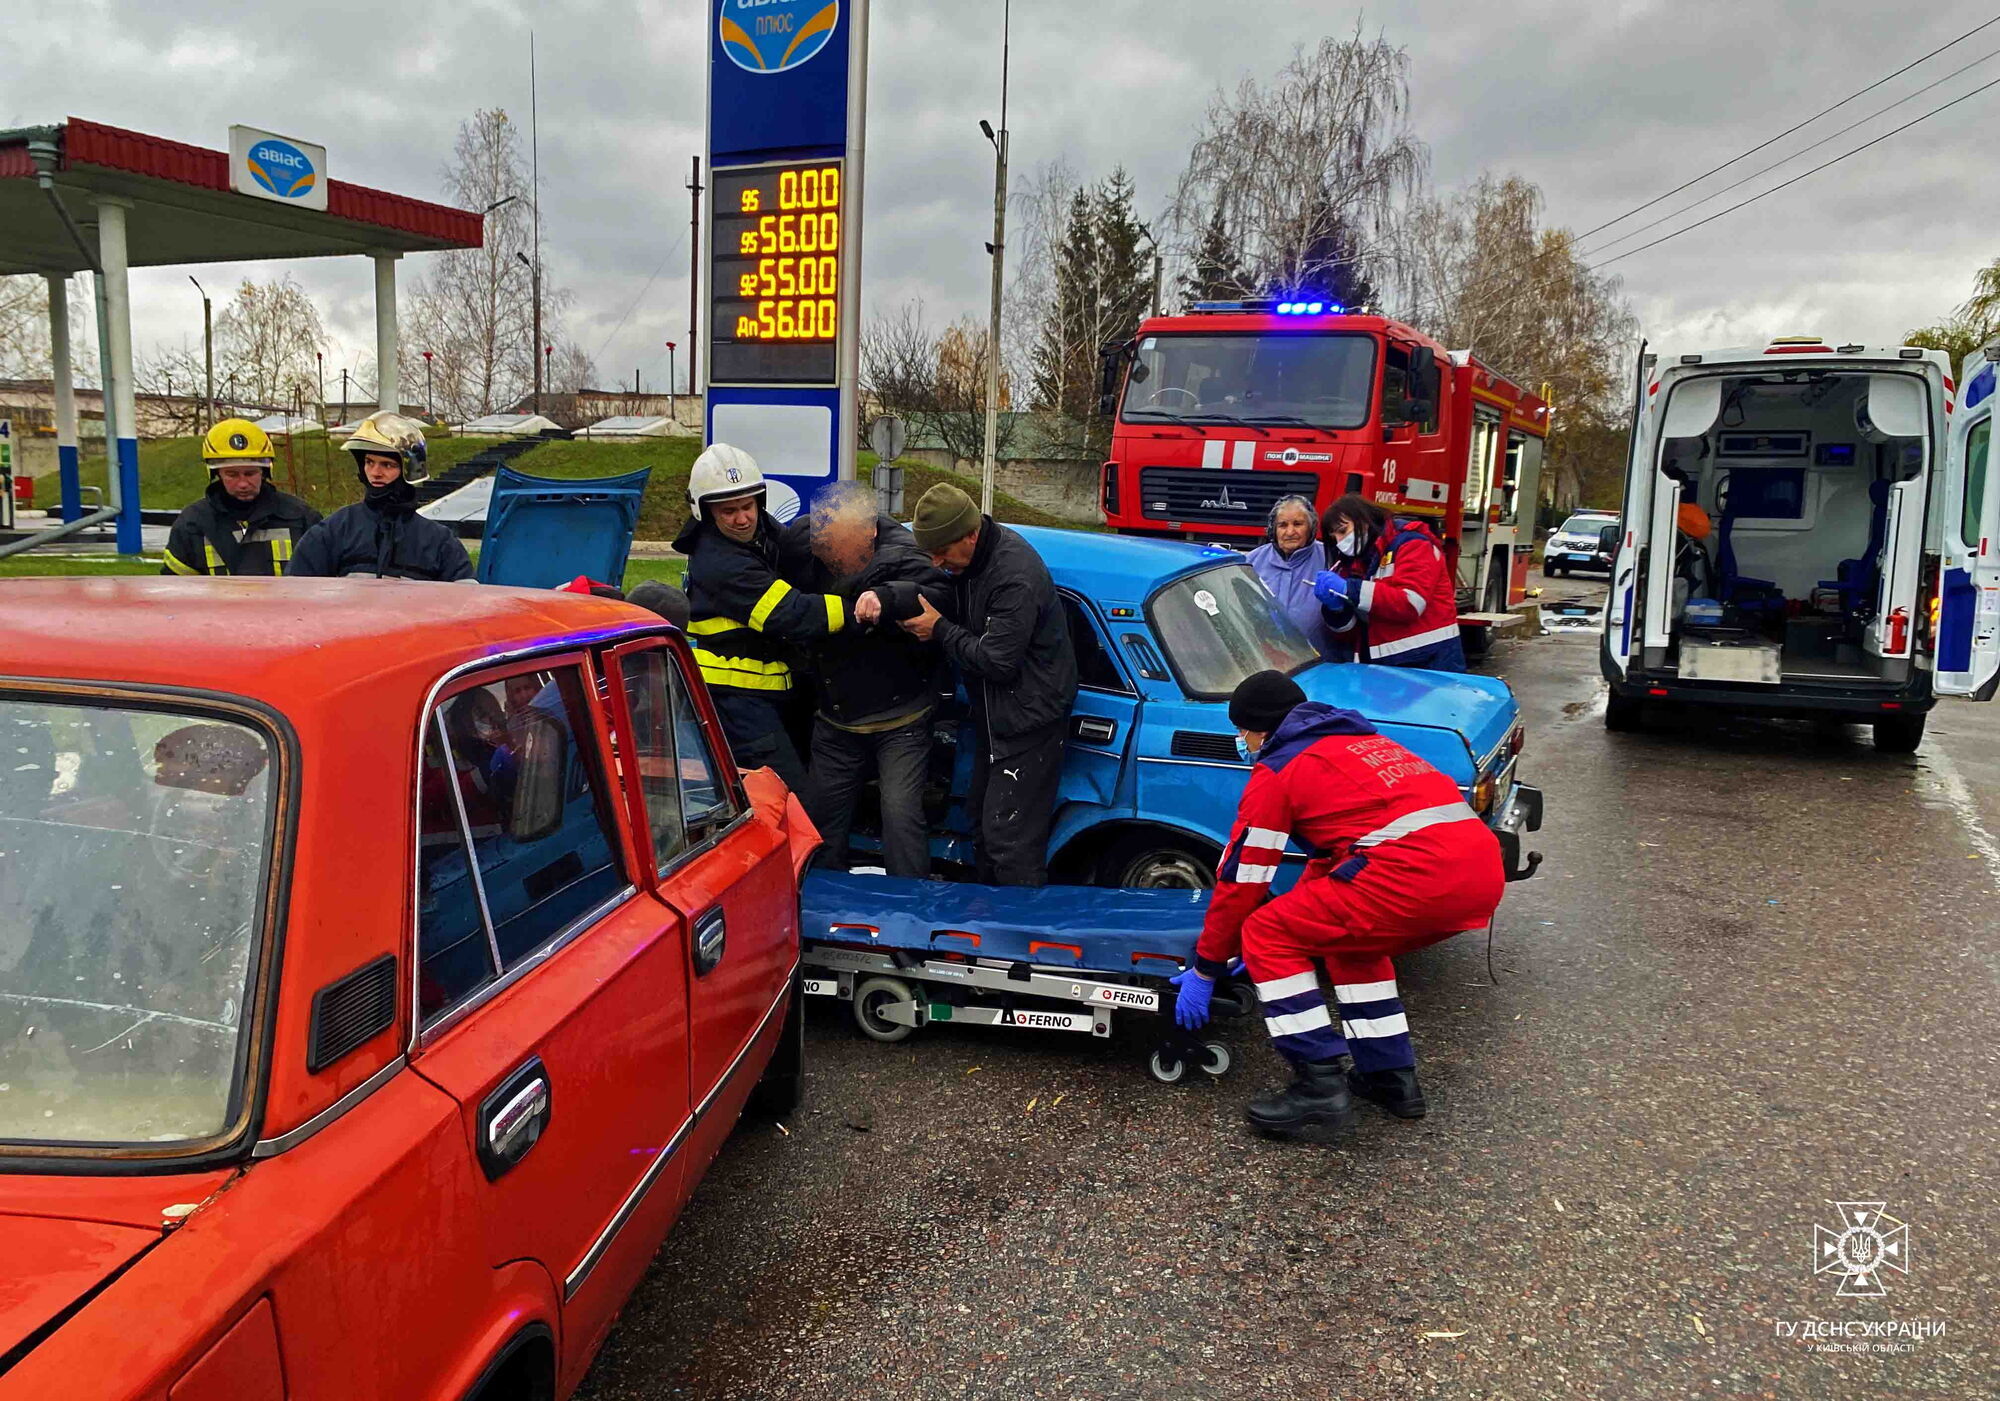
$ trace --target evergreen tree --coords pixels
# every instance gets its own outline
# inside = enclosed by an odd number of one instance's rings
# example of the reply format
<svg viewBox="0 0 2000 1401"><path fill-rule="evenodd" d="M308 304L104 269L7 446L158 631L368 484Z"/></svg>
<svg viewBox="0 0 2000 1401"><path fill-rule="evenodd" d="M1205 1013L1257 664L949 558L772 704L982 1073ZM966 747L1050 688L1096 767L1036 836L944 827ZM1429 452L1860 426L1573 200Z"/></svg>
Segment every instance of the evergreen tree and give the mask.
<svg viewBox="0 0 2000 1401"><path fill-rule="evenodd" d="M1183 313L1188 312L1197 301L1232 300L1245 296L1244 277L1238 250L1228 234L1224 207L1218 203L1192 256L1190 270L1179 278Z"/></svg>
<svg viewBox="0 0 2000 1401"><path fill-rule="evenodd" d="M1152 248L1149 240L1142 248L1143 235L1133 208L1135 188L1127 172L1120 166L1101 184L1095 199L1094 217L1098 264L1096 344L1083 348L1093 365L1103 343L1128 339L1152 306Z"/></svg>
<svg viewBox="0 0 2000 1401"><path fill-rule="evenodd" d="M1100 255L1093 199L1089 191L1079 188L1073 194L1062 241L1055 251L1052 294L1030 362L1035 403L1046 409L1080 419L1088 413L1095 387L1093 378L1094 334L1097 329Z"/></svg>

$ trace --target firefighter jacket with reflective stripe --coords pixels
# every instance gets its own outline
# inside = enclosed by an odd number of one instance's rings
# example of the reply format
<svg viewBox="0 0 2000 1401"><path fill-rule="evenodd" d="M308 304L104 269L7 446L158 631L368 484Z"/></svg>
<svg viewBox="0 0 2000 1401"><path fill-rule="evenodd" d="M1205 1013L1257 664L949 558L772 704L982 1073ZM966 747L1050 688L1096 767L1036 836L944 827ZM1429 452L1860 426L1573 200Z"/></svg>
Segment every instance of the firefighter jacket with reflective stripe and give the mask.
<svg viewBox="0 0 2000 1401"><path fill-rule="evenodd" d="M203 497L184 509L171 527L164 556L162 574L275 576L283 573L297 541L322 520L320 514L304 501L279 491L267 481L259 495L243 509L226 492L220 481L211 482Z"/></svg>
<svg viewBox="0 0 2000 1401"><path fill-rule="evenodd" d="M673 543L689 560L684 584L690 611L688 632L698 666L709 685L775 693L791 689L794 649L843 630L849 618L841 595L804 592L782 577L806 578L811 558L787 542L778 523L761 511L758 531L749 542L737 543L700 518L691 519Z"/></svg>
<svg viewBox="0 0 2000 1401"><path fill-rule="evenodd" d="M1197 966L1218 975L1240 948L1242 923L1269 895L1289 839L1310 858L1301 880L1328 878L1350 882L1388 915L1422 907L1427 884L1456 875L1462 863L1487 862L1498 872L1501 859L1498 841L1464 799L1452 779L1406 748L1379 733L1358 714L1313 701L1295 707L1258 753L1221 860L1197 950Z"/></svg>
<svg viewBox="0 0 2000 1401"><path fill-rule="evenodd" d="M1335 568L1358 583L1344 606L1326 610L1327 628L1335 640L1353 646L1357 659L1392 665L1461 671L1466 668L1459 633L1456 582L1436 535L1422 522L1396 519L1380 544L1354 559L1340 559Z"/></svg>

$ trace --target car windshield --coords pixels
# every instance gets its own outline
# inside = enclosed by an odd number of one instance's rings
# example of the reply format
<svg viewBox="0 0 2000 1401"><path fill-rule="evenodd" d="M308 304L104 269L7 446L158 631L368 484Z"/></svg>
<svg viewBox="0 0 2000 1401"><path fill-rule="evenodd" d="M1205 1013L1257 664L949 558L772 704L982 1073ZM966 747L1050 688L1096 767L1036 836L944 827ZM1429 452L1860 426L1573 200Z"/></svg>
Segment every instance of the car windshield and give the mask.
<svg viewBox="0 0 2000 1401"><path fill-rule="evenodd" d="M1356 334L1271 333L1267 334L1149 336L1141 340L1127 379L1122 416L1137 421L1299 422L1324 428L1356 428L1367 424L1371 414L1375 357L1374 338Z"/></svg>
<svg viewBox="0 0 2000 1401"><path fill-rule="evenodd" d="M1568 536L1587 537L1593 541L1598 538L1603 528L1617 525L1617 518L1606 516L1596 516L1574 515L1566 520L1558 533Z"/></svg>
<svg viewBox="0 0 2000 1401"><path fill-rule="evenodd" d="M53 703L0 696L0 1147L7 1141L87 1146L158 1144L214 1137L233 1123L239 1107L248 989L252 977L271 829L270 748L262 735L238 723L161 711Z"/></svg>
<svg viewBox="0 0 2000 1401"><path fill-rule="evenodd" d="M1179 675L1184 689L1197 699L1225 699L1244 678L1260 670L1275 669L1289 674L1318 659L1315 651L1247 563L1225 565L1177 580L1155 594L1149 605L1150 619Z"/></svg>

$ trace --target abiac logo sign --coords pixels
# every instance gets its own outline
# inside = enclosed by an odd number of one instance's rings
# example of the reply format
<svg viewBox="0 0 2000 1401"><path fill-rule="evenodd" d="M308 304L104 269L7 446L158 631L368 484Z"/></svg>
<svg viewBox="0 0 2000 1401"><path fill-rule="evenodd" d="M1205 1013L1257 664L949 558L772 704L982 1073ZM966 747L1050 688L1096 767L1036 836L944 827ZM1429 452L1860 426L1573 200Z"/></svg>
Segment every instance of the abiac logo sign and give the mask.
<svg viewBox="0 0 2000 1401"><path fill-rule="evenodd" d="M768 74L783 72L801 65L817 54L829 42L839 17L839 0L721 0L719 33L723 49L737 66L753 73Z"/></svg>
<svg viewBox="0 0 2000 1401"><path fill-rule="evenodd" d="M1909 1264L1909 1226L1884 1212L1885 1202L1833 1202L1841 1221L1837 1230L1815 1224L1813 1260L1814 1274L1832 1273L1840 1277L1837 1295L1847 1297L1881 1297L1887 1294L1884 1272L1891 1269L1907 1275Z"/></svg>
<svg viewBox="0 0 2000 1401"><path fill-rule="evenodd" d="M284 199L295 200L303 198L313 190L318 180L318 173L310 156L291 143L268 138L255 144L246 159L252 176L262 188Z"/></svg>

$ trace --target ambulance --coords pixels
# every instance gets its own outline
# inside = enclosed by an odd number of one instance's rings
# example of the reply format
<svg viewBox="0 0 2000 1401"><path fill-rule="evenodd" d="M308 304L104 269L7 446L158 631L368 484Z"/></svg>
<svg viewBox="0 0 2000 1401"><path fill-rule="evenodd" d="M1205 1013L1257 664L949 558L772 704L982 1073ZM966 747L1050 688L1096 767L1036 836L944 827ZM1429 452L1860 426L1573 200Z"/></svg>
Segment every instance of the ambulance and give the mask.
<svg viewBox="0 0 2000 1401"><path fill-rule="evenodd" d="M1636 729L1649 709L1663 703L1871 725L1879 751L1915 751L1937 696L1991 699L2000 671L2000 480L1988 471L1997 345L1966 360L1962 394L1941 351L1787 338L1766 345L1668 355L1640 351L1620 540L1614 559L1600 656L1610 688L1605 724L1615 731Z"/></svg>

